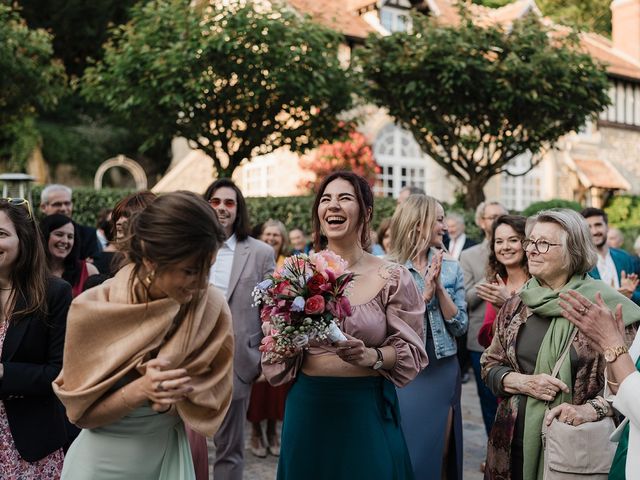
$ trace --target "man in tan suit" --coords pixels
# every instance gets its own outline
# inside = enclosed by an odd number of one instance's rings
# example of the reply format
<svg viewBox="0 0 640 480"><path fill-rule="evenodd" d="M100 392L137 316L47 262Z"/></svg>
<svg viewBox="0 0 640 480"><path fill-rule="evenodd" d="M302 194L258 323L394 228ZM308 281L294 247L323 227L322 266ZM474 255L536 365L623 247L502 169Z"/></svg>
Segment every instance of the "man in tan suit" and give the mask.
<svg viewBox="0 0 640 480"><path fill-rule="evenodd" d="M244 461L244 428L252 383L260 375L260 353L258 349L263 337L258 307L253 307L252 291L256 285L276 269L273 248L258 240L249 237L249 220L245 200L239 188L229 179L219 179L209 186L204 196L214 210L227 238L223 246L219 251L210 272L210 282L223 291L231 310L235 344L234 357L234 378L232 403L220 429L214 437L216 448L216 457L214 465L214 479L219 480L242 480Z"/></svg>
<svg viewBox="0 0 640 480"><path fill-rule="evenodd" d="M485 428L488 436L493 424L497 407L497 400L484 383L480 374L480 358L484 349L478 342L478 334L484 320L485 308L485 301L478 296L476 290L477 284L486 282L486 272L489 254L489 239L491 235L491 228L495 219L502 215L508 214L507 209L498 202L483 202L477 207L475 216L476 224L481 228L485 235L484 241L461 252L459 260L464 273L467 308L469 323L467 338L467 345L476 381Z"/></svg>

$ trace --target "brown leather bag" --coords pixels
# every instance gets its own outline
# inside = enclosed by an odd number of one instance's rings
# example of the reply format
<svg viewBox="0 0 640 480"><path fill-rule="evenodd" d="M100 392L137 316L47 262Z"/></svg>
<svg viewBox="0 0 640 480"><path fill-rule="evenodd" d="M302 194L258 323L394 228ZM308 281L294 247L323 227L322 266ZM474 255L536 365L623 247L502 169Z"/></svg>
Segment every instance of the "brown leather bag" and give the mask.
<svg viewBox="0 0 640 480"><path fill-rule="evenodd" d="M577 426L573 426L559 421L555 418L549 427L543 420L542 431L542 436L544 452L544 465L543 480L607 480L609 472L616 449L616 445L608 439L616 428L612 417L606 417L596 422L587 422ZM552 376L556 376L570 348L577 331L575 329L567 347L555 365Z"/></svg>

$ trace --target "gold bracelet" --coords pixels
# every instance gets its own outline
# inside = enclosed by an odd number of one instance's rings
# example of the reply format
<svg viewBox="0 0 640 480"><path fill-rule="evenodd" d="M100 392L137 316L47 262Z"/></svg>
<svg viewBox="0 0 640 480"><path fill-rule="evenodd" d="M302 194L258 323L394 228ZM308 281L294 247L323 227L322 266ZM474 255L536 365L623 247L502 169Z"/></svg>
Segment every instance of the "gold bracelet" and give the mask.
<svg viewBox="0 0 640 480"><path fill-rule="evenodd" d="M120 391L123 404L129 409L134 411L135 407L132 407L126 400L124 391L125 387L122 387Z"/></svg>
<svg viewBox="0 0 640 480"><path fill-rule="evenodd" d="M606 382L611 385L614 386L618 386L621 384L612 381L608 379L606 379Z"/></svg>

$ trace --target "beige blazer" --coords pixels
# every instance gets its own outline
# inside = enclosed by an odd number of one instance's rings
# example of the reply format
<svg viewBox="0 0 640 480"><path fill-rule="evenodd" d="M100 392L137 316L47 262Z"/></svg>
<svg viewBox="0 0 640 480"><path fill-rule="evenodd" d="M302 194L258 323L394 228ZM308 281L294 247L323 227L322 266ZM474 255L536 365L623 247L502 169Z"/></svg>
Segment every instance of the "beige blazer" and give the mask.
<svg viewBox="0 0 640 480"><path fill-rule="evenodd" d="M252 306L253 301L252 294L253 288L275 269L274 251L272 247L261 241L249 237L245 240L237 242L235 250L226 298L231 312L235 343L233 395L234 399L244 398L250 394L251 385L260 373L260 364L261 354L258 348L263 337L258 307Z"/></svg>
<svg viewBox="0 0 640 480"><path fill-rule="evenodd" d="M486 302L480 298L476 292L476 284L486 281L486 271L489 254L488 241L486 240L481 243L462 251L459 260L461 266L464 274L465 294L466 299L469 324L467 336L467 346L468 350L476 352L483 352L484 348L478 342L478 334L484 320Z"/></svg>

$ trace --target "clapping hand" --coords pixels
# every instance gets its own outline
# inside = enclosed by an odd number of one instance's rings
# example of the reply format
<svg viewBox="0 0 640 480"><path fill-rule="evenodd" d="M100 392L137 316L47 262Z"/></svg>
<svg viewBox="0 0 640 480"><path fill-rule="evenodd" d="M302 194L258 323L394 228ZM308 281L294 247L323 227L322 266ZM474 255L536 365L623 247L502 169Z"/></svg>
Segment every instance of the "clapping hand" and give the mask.
<svg viewBox="0 0 640 480"><path fill-rule="evenodd" d="M486 283L480 283L476 285L476 291L479 297L484 300L491 303L499 308L505 303L512 293L508 289L503 279L496 273L496 282L492 283L484 282Z"/></svg>
<svg viewBox="0 0 640 480"><path fill-rule="evenodd" d="M637 287L640 282L638 275L634 273L628 274L624 270L621 272L620 287L618 290L621 294L625 295L627 298L631 298Z"/></svg>
<svg viewBox="0 0 640 480"><path fill-rule="evenodd" d="M622 307L618 303L614 314L604 302L600 293L595 294L595 304L576 291L571 290L560 294L561 301L559 303L562 315L579 329L589 340L594 349L601 353L608 347L625 344L624 326L622 314Z"/></svg>
<svg viewBox="0 0 640 480"><path fill-rule="evenodd" d="M424 279L425 279L425 286L423 296L425 302L430 302L435 294L439 283L439 278L441 270L444 252L440 250L433 255L430 263L428 264Z"/></svg>

